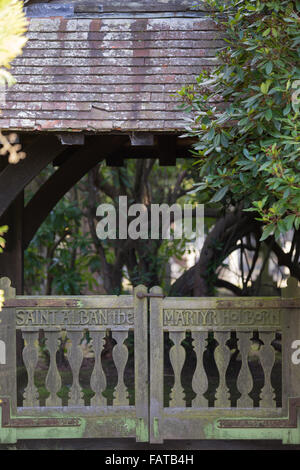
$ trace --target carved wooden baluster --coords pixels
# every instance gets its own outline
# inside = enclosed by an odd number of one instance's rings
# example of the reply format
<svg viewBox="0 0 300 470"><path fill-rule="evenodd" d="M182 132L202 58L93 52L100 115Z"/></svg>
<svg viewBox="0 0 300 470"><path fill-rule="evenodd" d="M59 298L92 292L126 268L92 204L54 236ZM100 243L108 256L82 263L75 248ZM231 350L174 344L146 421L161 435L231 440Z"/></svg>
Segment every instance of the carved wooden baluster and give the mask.
<svg viewBox="0 0 300 470"><path fill-rule="evenodd" d="M193 392L197 393L196 397L192 400L192 407L207 407L208 403L207 399L202 395L207 391L208 385L208 381L206 372L204 368L203 361L203 357L206 346L207 331L206 333L201 331L192 333L194 344L194 350L196 354L197 359L197 363L195 371L193 376L192 383Z"/></svg>
<svg viewBox="0 0 300 470"><path fill-rule="evenodd" d="M181 384L181 374L185 359L186 352L184 348L181 343L185 338L185 332L170 332L169 335L174 344L170 350L170 360L174 373L174 385L170 397L170 407L185 407L186 405L183 395L185 393Z"/></svg>
<svg viewBox="0 0 300 470"><path fill-rule="evenodd" d="M73 377L73 382L70 391L70 399L68 405L84 405L84 401L81 396L81 389L79 381L79 374L83 358L83 354L82 349L80 345L80 341L82 337L82 331L67 331L67 335L72 343L71 347L68 351L67 355L70 366L72 371Z"/></svg>
<svg viewBox="0 0 300 470"><path fill-rule="evenodd" d="M61 406L61 399L57 396L57 392L60 390L62 382L61 381L61 377L57 367L56 356L57 351L58 347L58 339L60 335L60 331L45 331L46 345L50 355L50 363L48 372L45 383L46 387L50 393L50 395L46 401L46 406Z"/></svg>
<svg viewBox="0 0 300 470"><path fill-rule="evenodd" d="M128 331L113 331L113 337L117 343L113 348L113 359L118 372L118 382L115 391L115 397L113 403L114 406L121 405L128 405L128 394L127 389L124 382L124 371L127 363L128 357L128 349L124 342L128 335Z"/></svg>
<svg viewBox="0 0 300 470"><path fill-rule="evenodd" d="M228 388L226 382L226 372L229 364L230 358L230 351L226 344L228 340L228 332L214 332L214 337L217 341L219 345L215 348L214 355L216 364L218 368L219 374L219 384L218 388L216 392L216 398L214 406L222 408L226 407L230 407L230 397Z"/></svg>
<svg viewBox="0 0 300 470"><path fill-rule="evenodd" d="M271 382L271 373L274 365L275 359L275 351L271 344L273 339L274 333L270 332L260 332L259 335L260 339L263 341L264 345L262 345L260 352L260 358L261 364L263 368L264 374L264 386L262 390L261 395L260 407L268 408L273 407L276 405L274 398L274 391Z"/></svg>
<svg viewBox="0 0 300 470"><path fill-rule="evenodd" d="M250 337L253 334L249 332L239 332L238 335L239 340L238 344L242 362L241 368L238 375L237 384L238 389L242 396L238 400L237 405L238 407L247 408L253 408L253 400L249 396L253 386L253 382L252 375L249 368L248 362L248 358L249 352L251 345Z"/></svg>
<svg viewBox="0 0 300 470"><path fill-rule="evenodd" d="M28 378L28 383L26 389L25 387L23 406L30 407L39 406L39 396L37 388L34 383L34 373L38 360L38 332L23 331L22 334L25 342L25 346L23 350L23 358L25 366L27 370Z"/></svg>
<svg viewBox="0 0 300 470"><path fill-rule="evenodd" d="M103 348L103 344L105 340L105 330L91 332L91 336L93 341L93 348L95 356L95 361L94 368L92 373L90 382L91 386L91 389L95 392L95 396L91 400L91 405L96 406L102 406L107 404L107 400L102 394L106 387L106 378L102 367L101 354Z"/></svg>

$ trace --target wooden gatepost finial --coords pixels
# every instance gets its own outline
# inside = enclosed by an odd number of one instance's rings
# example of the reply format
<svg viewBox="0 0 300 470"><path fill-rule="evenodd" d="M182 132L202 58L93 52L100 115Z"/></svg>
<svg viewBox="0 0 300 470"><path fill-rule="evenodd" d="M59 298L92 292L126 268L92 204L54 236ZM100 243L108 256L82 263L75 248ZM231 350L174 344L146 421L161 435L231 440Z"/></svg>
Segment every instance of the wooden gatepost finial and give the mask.
<svg viewBox="0 0 300 470"><path fill-rule="evenodd" d="M287 281L287 287L281 290L281 296L285 298L300 298L300 290L299 283L297 279L293 277L289 277Z"/></svg>
<svg viewBox="0 0 300 470"><path fill-rule="evenodd" d="M16 289L11 286L11 280L7 277L3 277L1 278L0 279L0 290L2 290L4 295L4 297L5 299L14 298L16 294Z"/></svg>
<svg viewBox="0 0 300 470"><path fill-rule="evenodd" d="M4 304L0 312L0 398L5 397L9 399L12 413L15 413L16 409L16 335L15 312L15 307L9 307ZM0 280L0 289L4 297L4 302L15 297L15 288L12 287L10 279L6 277L2 277Z"/></svg>

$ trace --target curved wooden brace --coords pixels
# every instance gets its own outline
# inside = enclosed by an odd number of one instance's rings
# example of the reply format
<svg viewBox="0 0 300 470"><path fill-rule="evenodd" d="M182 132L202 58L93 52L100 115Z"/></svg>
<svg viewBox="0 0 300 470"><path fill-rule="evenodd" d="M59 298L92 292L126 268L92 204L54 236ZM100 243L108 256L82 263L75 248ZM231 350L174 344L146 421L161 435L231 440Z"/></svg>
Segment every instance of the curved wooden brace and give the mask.
<svg viewBox="0 0 300 470"><path fill-rule="evenodd" d="M24 149L26 153L26 158L15 165L7 165L0 174L0 187L4 189L0 193L0 217L4 214L11 204L22 191L29 182L36 176L59 154L63 151L63 147L55 135L48 135L39 137L33 141L33 143Z"/></svg>
<svg viewBox="0 0 300 470"><path fill-rule="evenodd" d="M26 206L24 212L23 248L26 249L38 229L50 212L64 195L92 168L100 161L104 159L113 152L121 148L128 138L127 136L92 136L86 145L79 149L75 150L73 155L66 161L59 168L44 184L36 193Z"/></svg>

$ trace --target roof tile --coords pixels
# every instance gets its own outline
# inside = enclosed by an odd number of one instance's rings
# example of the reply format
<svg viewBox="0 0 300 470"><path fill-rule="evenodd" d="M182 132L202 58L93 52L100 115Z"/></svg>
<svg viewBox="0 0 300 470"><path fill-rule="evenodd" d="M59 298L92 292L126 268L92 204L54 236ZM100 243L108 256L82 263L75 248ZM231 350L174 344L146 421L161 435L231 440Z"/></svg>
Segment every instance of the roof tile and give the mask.
<svg viewBox="0 0 300 470"><path fill-rule="evenodd" d="M29 39L23 54L14 61L12 71L18 82L6 92L6 100L0 120L0 127L5 128L23 129L64 130L71 129L80 131L89 130L101 131L120 130L179 130L183 128L183 113L178 111L178 104L172 95L185 84L192 83L203 68L214 66L216 49L222 45L213 20L206 18L175 18L92 19L54 17L56 18L31 18L28 35Z"/></svg>

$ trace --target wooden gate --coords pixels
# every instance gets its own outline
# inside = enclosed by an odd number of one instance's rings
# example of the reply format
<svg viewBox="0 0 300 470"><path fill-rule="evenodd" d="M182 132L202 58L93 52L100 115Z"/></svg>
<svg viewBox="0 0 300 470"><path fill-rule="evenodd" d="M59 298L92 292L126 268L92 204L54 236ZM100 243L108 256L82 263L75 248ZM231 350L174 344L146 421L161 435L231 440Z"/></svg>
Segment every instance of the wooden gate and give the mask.
<svg viewBox="0 0 300 470"><path fill-rule="evenodd" d="M0 315L0 443L14 443L19 439L104 437L109 438L134 437L139 441L159 443L166 439L279 439L286 443L300 443L300 426L298 412L300 404L300 366L296 349L300 336L300 299L278 298L165 298L160 288L155 286L148 294L144 286L136 287L132 296L84 296L76 297L16 296L8 278L0 279L0 286L5 292L5 304ZM82 339L87 333L93 350L92 369L89 379L91 392L90 399L84 399L80 376L83 358ZM57 364L57 352L61 335L68 337L67 355L72 381L65 398L61 397L62 376ZM109 334L113 345L110 366L114 368L116 377L111 401L106 395L108 375L102 359L104 338ZM48 356L48 364L45 373L45 388L47 395L44 399L35 382L41 347L41 337ZM26 373L26 386L20 391L16 361L16 336L21 332L24 342L22 356ZM129 339L130 334L133 339L133 388L130 392L126 378L129 359Z"/></svg>
<svg viewBox="0 0 300 470"><path fill-rule="evenodd" d="M0 405L2 409L0 432L0 443L11 443L21 439L103 437L134 437L139 441L148 441L148 382L147 301L136 297L137 291L141 294L147 291L143 286L136 288L133 295L118 296L42 297L16 296L8 278L2 278L0 286L5 292L5 305L0 315L0 339L6 346L5 360L0 365ZM90 385L93 395L87 407L83 400L79 374L83 358L81 345L83 333L88 331L92 340L94 355L94 365L90 380ZM73 378L66 405L58 395L62 383L56 360L58 341L63 330L71 343L67 355ZM108 407L108 400L103 394L106 388L106 376L102 367L101 354L103 347L103 340L109 330L113 341L113 364L117 372L117 376L112 403ZM49 357L49 365L45 383L48 395L43 406L35 382L35 372L39 357L39 335L42 330ZM22 395L23 402L21 407L17 405L16 334L16 330L21 331L25 346L22 353L24 363L27 373L27 385ZM134 336L134 391L133 404L130 404L128 391L124 382L124 374L128 356L128 349L125 343L131 330Z"/></svg>
<svg viewBox="0 0 300 470"><path fill-rule="evenodd" d="M279 439L286 443L300 443L300 425L297 410L300 405L300 364L292 358L296 345L300 346L300 299L268 298L163 298L161 289L156 287L151 290L150 319L150 442L162 443L164 439ZM171 372L171 385L167 383L169 368Z"/></svg>

